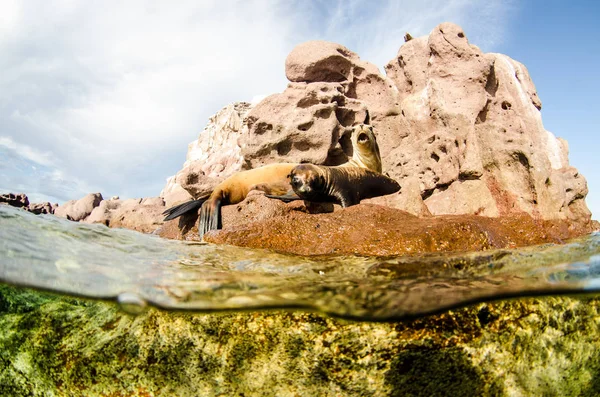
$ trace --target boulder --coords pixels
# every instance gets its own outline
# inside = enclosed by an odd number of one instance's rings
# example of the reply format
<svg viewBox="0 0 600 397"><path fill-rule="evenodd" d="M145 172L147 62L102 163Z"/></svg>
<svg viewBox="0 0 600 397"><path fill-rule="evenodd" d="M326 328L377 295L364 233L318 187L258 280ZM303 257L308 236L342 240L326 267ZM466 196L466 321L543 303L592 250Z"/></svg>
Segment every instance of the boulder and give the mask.
<svg viewBox="0 0 600 397"><path fill-rule="evenodd" d="M110 227L126 228L144 233L153 233L162 225L164 216L162 213L165 209L165 203L163 199L159 197L122 200L118 199L112 200L103 200L84 221L87 223L101 223Z"/></svg>
<svg viewBox="0 0 600 397"><path fill-rule="evenodd" d="M56 208L54 214L57 216L69 219L75 221L79 221L83 220L91 214L94 209L98 206L103 199L101 193L91 193L78 200L71 200Z"/></svg>
<svg viewBox="0 0 600 397"><path fill-rule="evenodd" d="M58 207L58 204L52 204L49 202L45 202L41 203L34 203L29 205L27 209L28 211L33 213L37 215L42 214L54 214L55 209Z"/></svg>

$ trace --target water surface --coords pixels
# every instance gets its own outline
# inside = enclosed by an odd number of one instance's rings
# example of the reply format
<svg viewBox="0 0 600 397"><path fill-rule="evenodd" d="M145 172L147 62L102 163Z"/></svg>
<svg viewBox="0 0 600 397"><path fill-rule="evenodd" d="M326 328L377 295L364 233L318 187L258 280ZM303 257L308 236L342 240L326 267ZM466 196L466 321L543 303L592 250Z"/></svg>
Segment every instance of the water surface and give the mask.
<svg viewBox="0 0 600 397"><path fill-rule="evenodd" d="M124 309L133 312L139 311L146 305L172 310L190 310L204 312L240 310L293 309L311 310L335 316L368 321L386 321L413 318L481 301L539 295L598 293L600 289L600 234L596 233L561 245L551 244L518 249L452 254L434 254L378 258L346 256L306 257L279 254L270 251L168 240L127 230L73 222L50 215L35 215L9 206L0 206L0 282L78 296L119 302Z"/></svg>

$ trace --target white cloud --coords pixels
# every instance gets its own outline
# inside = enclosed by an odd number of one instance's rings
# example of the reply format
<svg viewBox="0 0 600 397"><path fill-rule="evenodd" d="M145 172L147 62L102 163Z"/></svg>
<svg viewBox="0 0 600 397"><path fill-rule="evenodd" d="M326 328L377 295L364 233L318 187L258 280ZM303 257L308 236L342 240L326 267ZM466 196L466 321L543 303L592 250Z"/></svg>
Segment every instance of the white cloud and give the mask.
<svg viewBox="0 0 600 397"><path fill-rule="evenodd" d="M449 20L462 24L473 43L493 43L501 36L505 13L500 0L482 1L337 1L180 1L175 3L134 0L125 2L47 1L0 1L0 136L22 155L35 163L54 168L76 181L77 190L98 185L103 193L125 197L158 195L167 176L176 172L184 161L187 145L203 128L209 116L232 101L249 100L257 96L281 91L285 88L284 59L295 44L310 39L322 39L339 42L381 67L396 54L406 30L416 35L426 34L438 23Z"/></svg>
<svg viewBox="0 0 600 397"><path fill-rule="evenodd" d="M50 152L42 152L38 150L27 145L17 143L13 141L10 137L0 136L0 146L4 146L5 148L20 154L24 158L34 163L45 166L53 166L55 163Z"/></svg>

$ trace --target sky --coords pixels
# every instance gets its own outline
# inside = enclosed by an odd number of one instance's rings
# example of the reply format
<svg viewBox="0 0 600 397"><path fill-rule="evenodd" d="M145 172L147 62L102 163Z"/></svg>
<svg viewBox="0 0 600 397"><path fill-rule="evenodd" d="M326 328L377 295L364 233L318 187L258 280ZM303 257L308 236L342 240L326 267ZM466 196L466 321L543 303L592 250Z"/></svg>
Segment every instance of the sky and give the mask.
<svg viewBox="0 0 600 397"><path fill-rule="evenodd" d="M597 134L600 85L597 70L600 63L600 6L593 1L429 0L384 1L280 0L127 1L59 0L51 1L0 0L0 192L25 192L32 202L48 201L61 203L97 191L108 197L118 194L121 198L158 196L169 177L183 167L188 143L196 139L211 115L233 101L247 101L286 89L284 65L286 56L297 44L317 38L340 43L381 68L396 56L406 31L416 37L428 34L439 23L449 21L462 26L469 41L487 52L500 52L526 64L543 104L542 115L545 128L570 142L570 162L586 177L590 191L586 201L597 220L600 209L600 160Z"/></svg>

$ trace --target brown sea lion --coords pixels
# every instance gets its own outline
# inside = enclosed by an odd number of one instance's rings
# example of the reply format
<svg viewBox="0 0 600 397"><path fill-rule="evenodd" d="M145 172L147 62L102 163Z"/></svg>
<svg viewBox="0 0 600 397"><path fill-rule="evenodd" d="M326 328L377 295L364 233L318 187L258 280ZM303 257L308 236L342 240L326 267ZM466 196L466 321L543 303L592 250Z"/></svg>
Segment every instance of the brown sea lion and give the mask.
<svg viewBox="0 0 600 397"><path fill-rule="evenodd" d="M222 205L237 204L245 199L249 191L258 188L272 194L282 194L290 190L288 176L297 163L276 163L253 169L236 173L217 185L210 195L172 207L162 213L166 216L164 221L174 219L186 213L196 210L201 207L198 229L200 238L209 230L221 228L220 209Z"/></svg>
<svg viewBox="0 0 600 397"><path fill-rule="evenodd" d="M367 112L363 123L353 127L351 138L353 153L351 158L345 163L337 167L359 167L382 173L382 164L381 157L377 141L370 122L369 113Z"/></svg>
<svg viewBox="0 0 600 397"><path fill-rule="evenodd" d="M376 197L394 193L400 190L400 185L394 180L382 174L364 168L354 167L337 167L319 166L311 164L300 164L291 170L289 177L294 194L278 195L268 195L268 197L289 201L299 199L316 202L334 202L346 207L358 204L363 199Z"/></svg>
<svg viewBox="0 0 600 397"><path fill-rule="evenodd" d="M293 192L289 177L291 170L300 164L294 163L275 163L254 169L239 172L231 176L215 187L211 194L198 199L186 202L170 208L163 212L165 222L201 208L198 227L200 239L209 230L221 229L221 205L236 204L244 200L250 190L261 190L272 196L283 197L293 197ZM354 127L351 135L352 155L348 162L333 168L367 168L377 172L381 172L381 158L373 129L369 124L370 120L368 111L364 122Z"/></svg>

